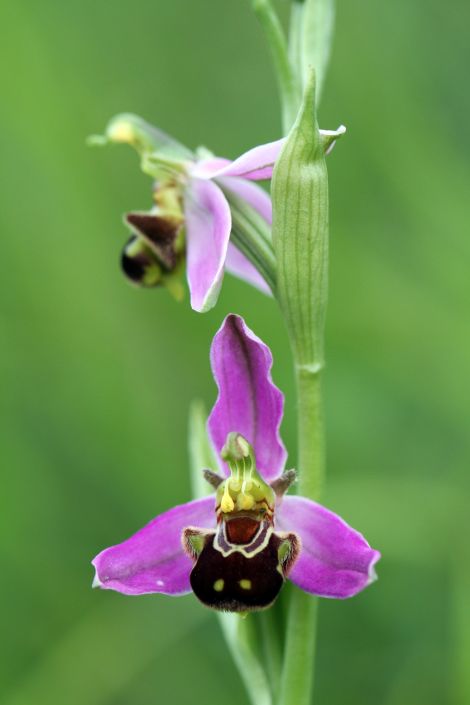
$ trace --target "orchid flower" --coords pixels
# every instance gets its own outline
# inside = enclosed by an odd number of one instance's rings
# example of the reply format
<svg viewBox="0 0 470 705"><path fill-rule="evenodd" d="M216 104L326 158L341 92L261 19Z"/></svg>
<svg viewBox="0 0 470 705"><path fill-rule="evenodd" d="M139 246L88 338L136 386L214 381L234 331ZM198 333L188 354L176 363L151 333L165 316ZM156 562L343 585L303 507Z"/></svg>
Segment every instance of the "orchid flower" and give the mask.
<svg viewBox="0 0 470 705"><path fill-rule="evenodd" d="M172 138L133 115L124 114L113 118L106 131L105 141L131 144L141 154L143 170L156 179L154 191L154 205L149 212L129 212L124 218L133 234L124 249L121 260L123 271L132 282L148 287L164 284L179 298L183 295L179 276L185 261L192 308L200 312L210 310L217 301L225 270L243 279L266 293L270 293L270 286L246 256L230 240L232 225L231 201L234 197L255 211L270 227L272 219L271 201L269 195L252 181L271 179L275 162L286 139L282 139L253 148L234 161L216 157L203 148L192 152ZM342 126L335 131L321 131L325 152L330 153L337 138L346 130Z"/></svg>
<svg viewBox="0 0 470 705"><path fill-rule="evenodd" d="M221 610L239 612L266 608L273 602L287 577L307 593L331 598L349 598L365 588L375 577L374 565L381 556L362 536L337 515L319 504L304 497L284 495L295 477L294 470L285 471L286 453L279 431L283 413L283 395L271 379L272 356L268 347L246 325L241 317L229 314L214 339L211 350L211 363L219 394L208 420L207 431L220 464L219 475L206 469L205 476L217 494L179 505L160 515L124 542L104 550L92 561L96 571L94 586L131 595L150 593L182 595L192 590L205 605Z"/></svg>

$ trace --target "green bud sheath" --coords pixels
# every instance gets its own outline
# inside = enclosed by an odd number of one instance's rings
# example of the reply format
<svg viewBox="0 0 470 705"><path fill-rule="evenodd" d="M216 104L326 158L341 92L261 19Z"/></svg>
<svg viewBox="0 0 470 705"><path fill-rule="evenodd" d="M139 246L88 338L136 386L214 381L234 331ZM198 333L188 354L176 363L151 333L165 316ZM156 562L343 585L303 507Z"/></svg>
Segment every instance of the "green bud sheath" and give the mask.
<svg viewBox="0 0 470 705"><path fill-rule="evenodd" d="M328 183L323 141L319 132L315 111L315 82L313 70L306 87L300 112L275 167L272 183L273 221L273 243L277 261L277 296L288 327L297 366L313 372L321 369L323 362L323 337L327 300L328 272Z"/></svg>

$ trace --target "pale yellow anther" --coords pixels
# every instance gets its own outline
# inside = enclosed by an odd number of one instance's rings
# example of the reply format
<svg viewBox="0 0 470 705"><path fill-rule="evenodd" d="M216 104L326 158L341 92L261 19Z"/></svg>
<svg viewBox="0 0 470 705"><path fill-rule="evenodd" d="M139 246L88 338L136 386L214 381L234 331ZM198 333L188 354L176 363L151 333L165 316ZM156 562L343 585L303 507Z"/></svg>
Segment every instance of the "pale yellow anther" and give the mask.
<svg viewBox="0 0 470 705"><path fill-rule="evenodd" d="M220 506L222 512L226 513L230 513L234 510L235 506L234 502L229 492L228 483L225 483L224 493L222 497Z"/></svg>

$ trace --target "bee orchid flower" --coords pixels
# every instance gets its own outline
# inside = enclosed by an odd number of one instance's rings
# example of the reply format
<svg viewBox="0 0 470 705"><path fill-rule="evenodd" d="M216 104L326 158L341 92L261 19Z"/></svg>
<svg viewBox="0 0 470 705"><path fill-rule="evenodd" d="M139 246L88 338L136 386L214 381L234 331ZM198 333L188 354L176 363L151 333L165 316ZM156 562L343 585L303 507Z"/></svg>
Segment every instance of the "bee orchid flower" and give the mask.
<svg viewBox="0 0 470 705"><path fill-rule="evenodd" d="M252 182L271 178L275 162L286 140L282 139L253 148L234 161L213 156L208 150L201 148L194 153L172 138L135 115L123 114L115 117L109 124L104 138L91 138L92 142L128 143L141 154L143 170L154 178L153 205L149 211L137 211L126 214L125 221L132 234L124 248L121 258L122 270L133 283L146 287L165 285L180 299L183 292L180 279L185 263L192 308L200 313L209 310L217 301L225 269L267 293L271 292L269 285L250 261L230 240L233 222L230 202L234 197L251 208L270 226L272 219L271 199L265 190ZM329 153L346 128L342 126L335 131L321 131L325 152Z"/></svg>
<svg viewBox="0 0 470 705"><path fill-rule="evenodd" d="M380 556L361 535L336 514L308 498L285 494L295 478L295 471L285 469L286 451L279 432L283 414L283 395L271 379L272 356L268 347L246 325L241 317L229 314L213 340L211 352L212 369L219 394L208 420L207 431L220 464L218 473L206 469L205 477L216 491L213 495L177 506L158 516L124 542L104 550L92 561L96 571L94 586L131 595L150 593L182 595L192 591L205 605L220 610L236 612L264 609L273 603L287 578L308 593L331 598L349 598L365 588L375 577L374 566Z"/></svg>

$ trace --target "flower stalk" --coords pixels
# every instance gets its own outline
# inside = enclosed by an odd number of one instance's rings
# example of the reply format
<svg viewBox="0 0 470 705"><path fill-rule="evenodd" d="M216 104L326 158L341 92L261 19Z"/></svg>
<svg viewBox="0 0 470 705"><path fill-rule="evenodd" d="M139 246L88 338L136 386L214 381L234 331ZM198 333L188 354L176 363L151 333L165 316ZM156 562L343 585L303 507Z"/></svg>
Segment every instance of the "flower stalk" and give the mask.
<svg viewBox="0 0 470 705"><path fill-rule="evenodd" d="M273 240L278 266L278 283L277 296L289 333L294 359L298 401L298 424L299 492L318 501L323 481L325 462L325 449L321 391L321 373L324 362L324 328L327 300L328 260L328 185L324 149L316 118L315 105L315 76L312 70L306 88L301 109L274 170L272 186L273 214ZM298 591L293 591L290 598L283 676L280 699L281 705L308 705L311 701L313 682L317 604L317 599L307 599Z"/></svg>
<svg viewBox="0 0 470 705"><path fill-rule="evenodd" d="M306 599L306 595L294 588L291 592L288 617L285 652L279 705L311 705L314 677L318 600L317 596ZM319 500L325 472L325 439L322 406L321 383L321 370L311 371L296 367L299 476L298 485L298 492L313 499Z"/></svg>
<svg viewBox="0 0 470 705"><path fill-rule="evenodd" d="M323 89L325 77L329 61L335 15L334 0L292 0L289 33L289 55L296 74L298 84L303 91L309 79L309 73L312 67L316 70L316 100L319 105Z"/></svg>
<svg viewBox="0 0 470 705"><path fill-rule="evenodd" d="M253 7L265 34L268 43L270 47L279 87L281 106L283 133L287 134L296 117L301 96L301 88L293 66L290 60L287 42L282 26L270 0L253 0Z"/></svg>

